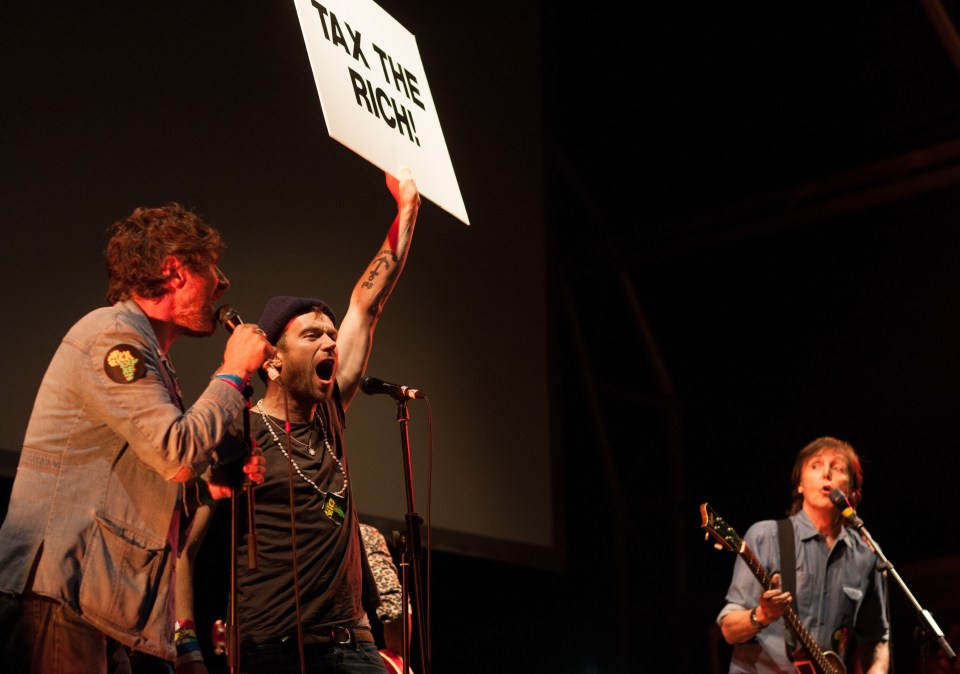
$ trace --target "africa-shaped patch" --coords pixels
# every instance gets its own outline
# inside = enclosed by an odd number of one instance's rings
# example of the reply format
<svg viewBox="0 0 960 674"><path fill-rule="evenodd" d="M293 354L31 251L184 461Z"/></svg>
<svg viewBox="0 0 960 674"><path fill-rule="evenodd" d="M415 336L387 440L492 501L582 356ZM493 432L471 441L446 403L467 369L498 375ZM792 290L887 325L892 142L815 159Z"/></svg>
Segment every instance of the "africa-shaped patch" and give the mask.
<svg viewBox="0 0 960 674"><path fill-rule="evenodd" d="M118 383L131 383L144 377L146 373L143 354L134 346L127 344L118 344L110 349L104 358L104 368L107 375L110 379Z"/></svg>

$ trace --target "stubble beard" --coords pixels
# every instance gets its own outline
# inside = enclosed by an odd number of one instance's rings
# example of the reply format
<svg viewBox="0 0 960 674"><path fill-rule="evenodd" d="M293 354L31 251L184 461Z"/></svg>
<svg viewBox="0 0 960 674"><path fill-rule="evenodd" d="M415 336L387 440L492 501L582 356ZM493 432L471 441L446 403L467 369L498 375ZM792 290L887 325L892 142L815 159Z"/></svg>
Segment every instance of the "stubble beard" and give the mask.
<svg viewBox="0 0 960 674"><path fill-rule="evenodd" d="M215 332L217 324L216 316L213 313L204 309L185 312L178 316L177 321L178 325L184 330L184 334L191 337L209 337Z"/></svg>
<svg viewBox="0 0 960 674"><path fill-rule="evenodd" d="M322 402L329 397L332 386L320 384L315 372L312 368L299 371L292 377L292 381L286 382L288 389L293 397L302 403L315 404Z"/></svg>

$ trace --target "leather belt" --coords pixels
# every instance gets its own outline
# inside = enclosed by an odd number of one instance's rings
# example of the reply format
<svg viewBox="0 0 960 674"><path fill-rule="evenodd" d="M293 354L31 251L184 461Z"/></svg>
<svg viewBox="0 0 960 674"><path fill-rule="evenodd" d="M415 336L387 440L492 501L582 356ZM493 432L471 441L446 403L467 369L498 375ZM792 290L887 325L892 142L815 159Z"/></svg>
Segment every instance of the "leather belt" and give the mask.
<svg viewBox="0 0 960 674"><path fill-rule="evenodd" d="M351 629L340 626L336 626L332 628L319 633L304 633L303 638L304 644L321 643L330 643L342 645L348 645L357 642L368 642L373 643L375 639L370 629L357 628Z"/></svg>
<svg viewBox="0 0 960 674"><path fill-rule="evenodd" d="M303 634L303 645L319 644L340 645L344 646L358 643L375 643L375 638L369 628L349 628L341 626L336 626L325 630ZM294 646L297 642L296 635L292 636L284 636L251 644L252 649L261 646Z"/></svg>

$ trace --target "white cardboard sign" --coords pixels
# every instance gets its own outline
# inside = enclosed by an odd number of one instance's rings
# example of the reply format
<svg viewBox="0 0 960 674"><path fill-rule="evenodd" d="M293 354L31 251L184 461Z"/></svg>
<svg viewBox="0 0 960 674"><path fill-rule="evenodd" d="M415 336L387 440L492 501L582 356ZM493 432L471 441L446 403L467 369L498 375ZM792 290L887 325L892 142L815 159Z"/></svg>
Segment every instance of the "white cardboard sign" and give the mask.
<svg viewBox="0 0 960 674"><path fill-rule="evenodd" d="M470 224L442 132L414 36L371 0L294 0L327 127L330 136L391 175L397 176L401 167L408 166L421 194L466 224Z"/></svg>

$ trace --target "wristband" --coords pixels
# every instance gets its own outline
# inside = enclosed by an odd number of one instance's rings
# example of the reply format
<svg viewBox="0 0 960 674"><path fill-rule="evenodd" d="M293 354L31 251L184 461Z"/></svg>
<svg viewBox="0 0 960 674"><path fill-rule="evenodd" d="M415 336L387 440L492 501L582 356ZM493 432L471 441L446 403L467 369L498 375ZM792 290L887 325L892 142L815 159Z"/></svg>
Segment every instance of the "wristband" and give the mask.
<svg viewBox="0 0 960 674"><path fill-rule="evenodd" d="M175 643L179 643L186 640L196 640L197 636L195 630L186 628L182 628L174 632L174 639Z"/></svg>
<svg viewBox="0 0 960 674"><path fill-rule="evenodd" d="M176 655L175 664L177 668L185 666L190 663L204 663L203 655L201 651L197 650ZM194 668L188 671L196 671L196 669Z"/></svg>
<svg viewBox="0 0 960 674"><path fill-rule="evenodd" d="M227 373L214 374L214 378L219 379L229 384L242 393L244 383L243 379L239 375Z"/></svg>
<svg viewBox="0 0 960 674"><path fill-rule="evenodd" d="M760 622L756 615L756 612L758 607L754 606L750 611L749 616L750 623L759 631L763 629L769 625Z"/></svg>
<svg viewBox="0 0 960 674"><path fill-rule="evenodd" d="M175 646L177 656L181 656L190 653L200 653L202 658L202 651L199 643L196 637L187 637L176 643Z"/></svg>

